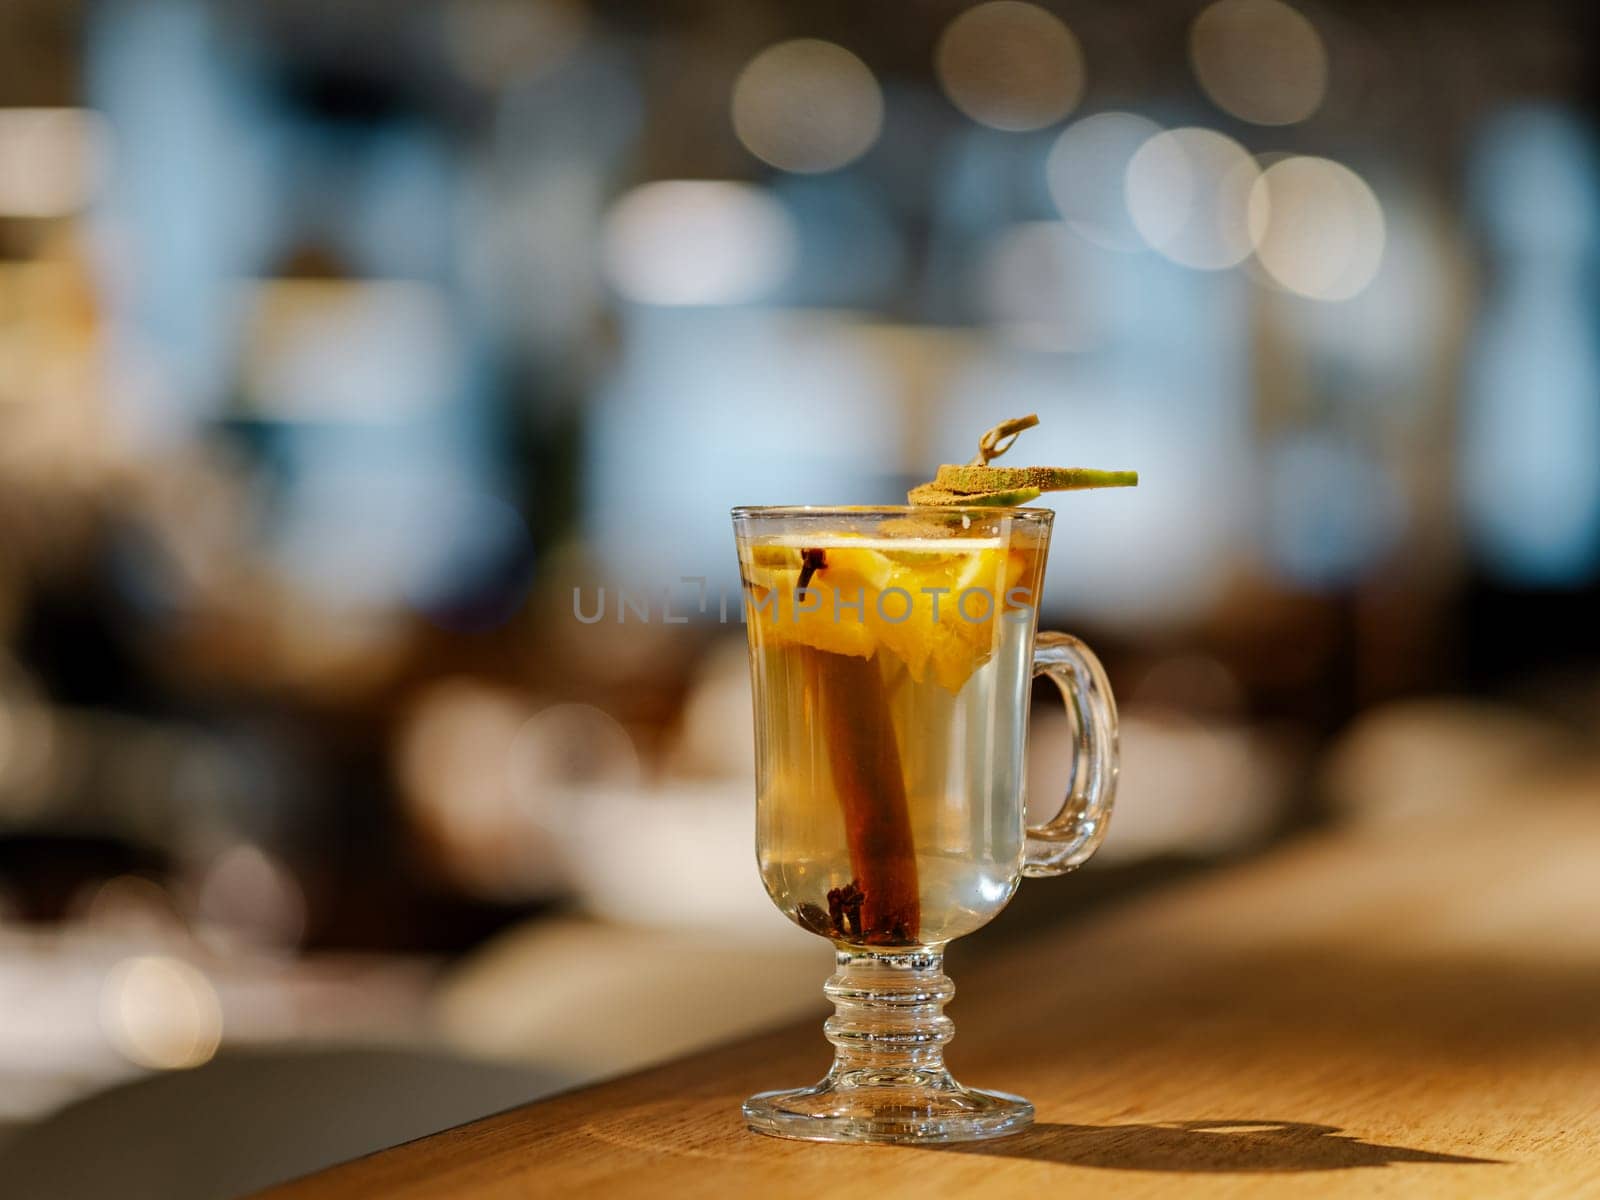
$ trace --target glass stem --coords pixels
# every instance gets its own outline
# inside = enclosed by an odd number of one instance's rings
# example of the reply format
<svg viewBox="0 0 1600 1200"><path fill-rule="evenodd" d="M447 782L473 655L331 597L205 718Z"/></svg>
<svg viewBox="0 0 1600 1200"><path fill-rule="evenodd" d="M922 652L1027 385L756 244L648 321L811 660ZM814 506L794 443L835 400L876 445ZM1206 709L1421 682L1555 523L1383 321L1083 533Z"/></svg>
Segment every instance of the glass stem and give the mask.
<svg viewBox="0 0 1600 1200"><path fill-rule="evenodd" d="M954 983L943 971L943 948L920 947L901 951L839 949L836 960L837 968L823 989L837 1010L825 1023L826 1035L836 1048L836 1058L827 1080L835 1087L955 1088L943 1061L943 1047L954 1037L954 1025L942 1010L955 993Z"/></svg>

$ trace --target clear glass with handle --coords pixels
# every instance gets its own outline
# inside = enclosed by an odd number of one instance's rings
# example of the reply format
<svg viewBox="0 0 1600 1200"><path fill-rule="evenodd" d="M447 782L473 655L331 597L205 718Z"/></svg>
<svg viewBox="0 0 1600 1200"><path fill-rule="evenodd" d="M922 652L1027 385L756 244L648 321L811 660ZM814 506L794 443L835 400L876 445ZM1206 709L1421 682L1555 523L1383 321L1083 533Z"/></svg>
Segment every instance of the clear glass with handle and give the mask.
<svg viewBox="0 0 1600 1200"><path fill-rule="evenodd" d="M1088 647L1069 635L1036 631L1037 611L1054 513L1041 508L740 508L733 513L743 584L756 720L758 861L768 894L789 919L835 944L837 969L824 988L837 1009L824 1028L837 1053L829 1075L812 1087L758 1094L743 1109L752 1130L819 1141L950 1142L1005 1135L1029 1126L1034 1109L1017 1096L965 1088L952 1078L942 1058L954 1028L942 1010L955 991L942 966L946 944L985 925L1007 904L1023 876L1062 875L1088 860L1103 839L1115 794L1118 755L1115 706L1101 666ZM1037 827L1026 824L1024 786L1031 682L1042 675L1056 683L1072 717L1074 766L1059 813Z"/></svg>

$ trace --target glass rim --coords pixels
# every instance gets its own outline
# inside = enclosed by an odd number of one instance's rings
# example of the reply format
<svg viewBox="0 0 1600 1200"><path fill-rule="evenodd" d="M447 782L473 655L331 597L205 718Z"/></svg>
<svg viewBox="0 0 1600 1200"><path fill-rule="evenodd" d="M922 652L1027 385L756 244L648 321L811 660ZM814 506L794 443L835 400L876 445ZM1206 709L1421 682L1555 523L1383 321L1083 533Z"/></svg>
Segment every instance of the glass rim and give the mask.
<svg viewBox="0 0 1600 1200"><path fill-rule="evenodd" d="M948 514L990 518L1003 516L1011 519L1037 523L1049 523L1056 511L1048 507L976 505L971 506L857 505L752 505L732 507L731 515L734 519L767 517L778 518L817 517L901 517L917 515Z"/></svg>

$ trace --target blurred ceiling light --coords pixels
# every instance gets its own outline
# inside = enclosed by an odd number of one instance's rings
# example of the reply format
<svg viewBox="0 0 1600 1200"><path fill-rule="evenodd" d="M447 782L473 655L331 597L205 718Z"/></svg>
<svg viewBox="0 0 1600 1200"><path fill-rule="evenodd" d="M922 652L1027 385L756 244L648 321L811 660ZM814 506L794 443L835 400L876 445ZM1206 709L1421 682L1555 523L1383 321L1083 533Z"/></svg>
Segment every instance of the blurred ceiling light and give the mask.
<svg viewBox="0 0 1600 1200"><path fill-rule="evenodd" d="M793 267L798 239L788 212L766 191L751 185L722 181L665 181L640 186L622 197L607 216L603 247L606 270L611 283L621 295L640 303L664 306L701 306L746 303L761 299L781 285Z"/></svg>
<svg viewBox="0 0 1600 1200"><path fill-rule="evenodd" d="M982 268L983 294L988 317L1005 339L1024 349L1052 352L1081 352L1095 347L1105 335L1091 256L1099 253L1060 222L1032 222L1015 226L1002 233L986 256Z"/></svg>
<svg viewBox="0 0 1600 1200"><path fill-rule="evenodd" d="M1040 129L1062 119L1077 105L1085 86L1085 64L1078 39L1058 17L1035 5L1014 0L994 0L967 10L950 23L936 48L936 69L943 88L955 106L978 123L1008 132Z"/></svg>
<svg viewBox="0 0 1600 1200"><path fill-rule="evenodd" d="M1106 112L1084 118L1068 126L1054 144L1046 163L1047 184L1057 209L1073 231L1102 248L1120 251L1143 250L1144 244L1132 222L1125 198L1124 185L1128 164L1141 145L1162 131L1160 126L1147 118L1124 112Z"/></svg>
<svg viewBox="0 0 1600 1200"><path fill-rule="evenodd" d="M1250 253L1249 200L1260 169L1240 144L1215 131L1191 127L1162 132L1147 140L1130 159L1125 180L1126 203L1134 225L1147 244L1174 262L1196 269L1217 270L1237 265Z"/></svg>
<svg viewBox="0 0 1600 1200"><path fill-rule="evenodd" d="M1240 119L1262 125L1284 125L1304 120L1317 110L1325 94L1327 74L1326 53L1321 38L1307 17L1279 0L1219 0L1200 13L1190 29L1190 52L1196 76L1208 96L1221 108Z"/></svg>
<svg viewBox="0 0 1600 1200"><path fill-rule="evenodd" d="M1330 159L1292 156L1270 165L1255 181L1249 196L1249 231L1259 262L1274 281L1296 294L1330 302L1350 299L1365 289L1377 273L1384 254L1386 231L1383 211L1371 188L1354 172Z"/></svg>
<svg viewBox="0 0 1600 1200"><path fill-rule="evenodd" d="M486 88L501 88L531 81L568 58L582 42L588 23L588 11L575 0L471 0L450 5L445 12L445 45L452 63L463 78Z"/></svg>
<svg viewBox="0 0 1600 1200"><path fill-rule="evenodd" d="M108 974L102 994L102 1026L114 1046L132 1062L153 1069L178 1069L199 1066L213 1057L221 1042L222 1014L217 992L203 973L184 961L166 956L141 956L122 961Z"/></svg>
<svg viewBox="0 0 1600 1200"><path fill-rule="evenodd" d="M91 202L108 169L111 137L108 123L95 111L78 108L0 108L0 217L43 218L68 216L83 210Z"/></svg>
<svg viewBox="0 0 1600 1200"><path fill-rule="evenodd" d="M793 172L814 173L835 170L861 156L876 140L882 128L884 107L880 88L870 69L853 53L833 43L810 38L787 41L767 48L748 63L735 83L732 96L732 118L737 137L751 153L771 165Z"/></svg>

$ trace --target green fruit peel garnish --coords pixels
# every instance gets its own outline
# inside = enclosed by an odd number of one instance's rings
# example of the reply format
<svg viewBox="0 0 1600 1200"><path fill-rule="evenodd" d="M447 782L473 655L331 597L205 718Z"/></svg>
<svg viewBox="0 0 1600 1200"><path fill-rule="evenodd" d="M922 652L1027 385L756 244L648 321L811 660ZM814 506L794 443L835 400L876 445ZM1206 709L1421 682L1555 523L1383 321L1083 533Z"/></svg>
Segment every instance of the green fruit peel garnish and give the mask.
<svg viewBox="0 0 1600 1200"><path fill-rule="evenodd" d="M941 465L934 481L917 486L908 493L909 503L916 506L943 507L977 506L1012 507L1028 503L1046 491L1085 490L1095 488L1137 486L1138 476L1136 471L1111 471L1083 468L1035 467L991 467L987 463L1008 451L1022 431L1040 423L1035 413L1000 424L983 435L977 456L967 465Z"/></svg>

